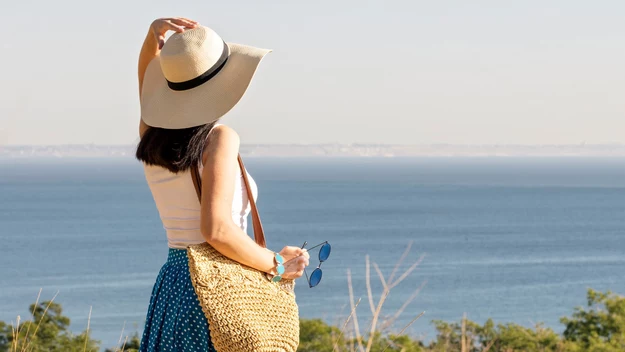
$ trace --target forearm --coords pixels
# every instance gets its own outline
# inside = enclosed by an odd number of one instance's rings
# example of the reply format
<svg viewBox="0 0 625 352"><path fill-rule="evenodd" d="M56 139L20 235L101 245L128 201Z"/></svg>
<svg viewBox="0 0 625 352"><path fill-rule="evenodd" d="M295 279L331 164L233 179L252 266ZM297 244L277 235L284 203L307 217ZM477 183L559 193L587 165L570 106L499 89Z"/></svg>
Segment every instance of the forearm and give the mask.
<svg viewBox="0 0 625 352"><path fill-rule="evenodd" d="M143 80L147 66L151 62L153 58L157 56L159 51L158 43L153 33L152 34L150 30L147 34L141 49L138 64L138 68L139 88L141 91Z"/></svg>
<svg viewBox="0 0 625 352"><path fill-rule="evenodd" d="M186 31L184 30L197 27L197 22L184 18L160 18L152 22L141 49L138 65L139 89L141 89L146 68L153 58L157 56L164 42L167 31L173 31L179 33Z"/></svg>
<svg viewBox="0 0 625 352"><path fill-rule="evenodd" d="M274 258L274 254L266 249L261 247L240 228L233 223L225 223L210 231L211 233L205 235L207 242L223 255L242 264L264 272L270 272L275 268Z"/></svg>
<svg viewBox="0 0 625 352"><path fill-rule="evenodd" d="M151 60L158 55L159 50L157 41L150 29L147 35L142 46L138 62L138 74L139 92L139 96L141 96L141 93L146 69ZM139 129L139 135L142 136L148 127L142 120L140 120Z"/></svg>

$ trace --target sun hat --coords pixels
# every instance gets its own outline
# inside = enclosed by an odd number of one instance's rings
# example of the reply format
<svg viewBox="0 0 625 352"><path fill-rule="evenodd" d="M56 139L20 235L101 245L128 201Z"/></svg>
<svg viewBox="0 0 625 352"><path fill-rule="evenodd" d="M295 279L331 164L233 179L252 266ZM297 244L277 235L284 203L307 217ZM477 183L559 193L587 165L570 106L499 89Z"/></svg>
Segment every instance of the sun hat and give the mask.
<svg viewBox="0 0 625 352"><path fill-rule="evenodd" d="M150 62L146 70L141 93L141 119L149 126L170 129L180 129L198 126L216 121L233 108L243 96L249 85L261 60L272 50L258 48L239 44L227 43L214 31L207 27L199 26L180 33L175 33L165 42L159 55Z"/></svg>

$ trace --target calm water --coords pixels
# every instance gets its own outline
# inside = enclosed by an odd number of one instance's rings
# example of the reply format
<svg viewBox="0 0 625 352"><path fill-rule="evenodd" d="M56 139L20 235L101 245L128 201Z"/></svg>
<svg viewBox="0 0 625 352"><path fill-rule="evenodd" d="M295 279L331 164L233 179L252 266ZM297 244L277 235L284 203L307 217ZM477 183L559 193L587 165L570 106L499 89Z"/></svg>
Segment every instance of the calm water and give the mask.
<svg viewBox="0 0 625 352"><path fill-rule="evenodd" d="M332 322L349 314L346 271L352 269L356 297L364 297L358 311L365 328L369 311L364 280L367 253L388 274L409 242L414 242L408 263L426 253L421 267L391 292L384 313L393 314L422 282L428 281L420 295L406 310L395 327L399 328L422 310L427 314L409 330L416 335L432 336L431 319L458 320L465 311L470 319L482 322L489 317L502 322L512 321L525 325L541 321L560 331L559 318L585 302L585 292L588 287L625 293L625 159L247 159L247 165L260 187L259 206L271 248L330 240L334 248L330 260L323 265L324 279L318 288L296 287L302 317L320 317ZM40 287L46 300L59 290L58 301L72 319L73 330L85 329L90 305L93 309L91 324L93 335L109 347L116 343L125 321L127 331L140 330L154 279L167 254L165 236L139 164L131 160L29 160L0 160L0 320L11 321L19 314L28 317L27 306L34 301ZM380 293L380 286L374 273L373 290Z"/></svg>

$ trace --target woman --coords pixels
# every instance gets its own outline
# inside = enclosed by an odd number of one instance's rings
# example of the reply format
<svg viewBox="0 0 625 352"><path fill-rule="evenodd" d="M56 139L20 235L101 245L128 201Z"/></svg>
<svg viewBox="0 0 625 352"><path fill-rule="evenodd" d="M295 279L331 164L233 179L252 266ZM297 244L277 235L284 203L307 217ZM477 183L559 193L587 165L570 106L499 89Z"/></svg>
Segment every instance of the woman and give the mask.
<svg viewBox="0 0 625 352"><path fill-rule="evenodd" d="M224 255L243 264L267 273L270 280L276 273L275 254L257 245L246 233L247 219L250 209L247 193L237 161L239 138L234 130L216 122L240 100L248 86L260 61L270 51L237 44L226 44L214 31L186 18L164 18L155 20L151 25L140 54L138 69L141 103L140 140L135 156L144 163L145 175L167 234L169 250L168 257L158 276L150 301L140 351L213 351L207 321L202 311L190 278L186 248L192 244L207 242ZM308 253L298 247L287 246L279 252L285 260L283 279L299 279L308 263ZM194 163L199 166L202 181L201 206L198 201L189 169ZM253 195L258 193L252 178L248 175ZM165 43L165 34L169 31L175 32Z"/></svg>

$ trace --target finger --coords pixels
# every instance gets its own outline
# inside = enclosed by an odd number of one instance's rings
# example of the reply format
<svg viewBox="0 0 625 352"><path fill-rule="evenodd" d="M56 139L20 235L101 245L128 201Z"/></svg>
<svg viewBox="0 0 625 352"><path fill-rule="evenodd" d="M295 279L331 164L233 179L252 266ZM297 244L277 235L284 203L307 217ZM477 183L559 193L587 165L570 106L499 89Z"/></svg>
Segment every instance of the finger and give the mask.
<svg viewBox="0 0 625 352"><path fill-rule="evenodd" d="M284 265L290 264L297 265L299 260L299 258L304 258L302 257L294 257L285 261Z"/></svg>
<svg viewBox="0 0 625 352"><path fill-rule="evenodd" d="M182 17L179 18L182 19L192 23L198 24L199 22L188 18Z"/></svg>
<svg viewBox="0 0 625 352"><path fill-rule="evenodd" d="M198 25L197 24L187 20L178 18L176 18L171 20L172 23L177 25L185 27L193 28Z"/></svg>
<svg viewBox="0 0 625 352"><path fill-rule="evenodd" d="M178 33L184 32L184 27L179 25L174 24L170 22L168 22L167 25L168 25L167 29L170 30L174 31Z"/></svg>
<svg viewBox="0 0 625 352"><path fill-rule="evenodd" d="M165 41L164 39L165 39L163 35L158 35L157 38L158 46L159 50L162 49L163 46Z"/></svg>
<svg viewBox="0 0 625 352"><path fill-rule="evenodd" d="M197 21L184 17L174 17L173 19L181 20L193 23L198 23Z"/></svg>
<svg viewBox="0 0 625 352"><path fill-rule="evenodd" d="M304 267L309 265L309 260L307 258L303 257L298 257L298 262L296 264L301 266Z"/></svg>

